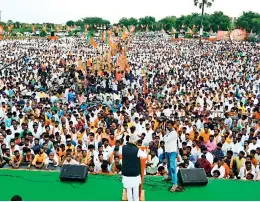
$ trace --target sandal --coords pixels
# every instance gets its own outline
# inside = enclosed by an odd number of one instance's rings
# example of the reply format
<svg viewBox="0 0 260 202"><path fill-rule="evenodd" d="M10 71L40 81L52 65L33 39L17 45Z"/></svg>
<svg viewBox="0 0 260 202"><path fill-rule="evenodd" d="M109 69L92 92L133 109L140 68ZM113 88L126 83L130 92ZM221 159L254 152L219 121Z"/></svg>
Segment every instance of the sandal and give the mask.
<svg viewBox="0 0 260 202"><path fill-rule="evenodd" d="M176 191L178 187L176 186L172 186L170 190L170 192L176 192Z"/></svg>

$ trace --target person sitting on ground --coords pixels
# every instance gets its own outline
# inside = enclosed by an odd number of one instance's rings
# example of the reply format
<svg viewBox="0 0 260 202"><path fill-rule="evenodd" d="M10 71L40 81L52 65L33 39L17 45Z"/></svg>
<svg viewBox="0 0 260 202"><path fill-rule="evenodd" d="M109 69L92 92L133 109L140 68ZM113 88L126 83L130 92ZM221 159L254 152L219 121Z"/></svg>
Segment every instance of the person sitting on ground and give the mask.
<svg viewBox="0 0 260 202"><path fill-rule="evenodd" d="M10 166L14 169L18 169L22 162L22 158L23 160L22 156L21 156L19 151L17 149L14 153L14 155L9 163Z"/></svg>
<svg viewBox="0 0 260 202"><path fill-rule="evenodd" d="M79 161L78 163L75 159L74 160L71 154L69 152L68 154L67 152L66 157L62 165L79 165Z"/></svg>

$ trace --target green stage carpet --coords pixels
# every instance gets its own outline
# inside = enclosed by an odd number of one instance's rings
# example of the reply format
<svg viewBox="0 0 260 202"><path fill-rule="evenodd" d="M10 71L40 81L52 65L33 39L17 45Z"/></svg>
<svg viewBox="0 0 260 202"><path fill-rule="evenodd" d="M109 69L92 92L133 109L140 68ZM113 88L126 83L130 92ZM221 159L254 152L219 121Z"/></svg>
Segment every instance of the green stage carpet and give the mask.
<svg viewBox="0 0 260 202"><path fill-rule="evenodd" d="M0 170L0 200L8 201L14 195L20 195L24 200L29 201L35 200L36 201L84 201L92 200L99 201L121 201L122 193L122 188L121 178L117 176L90 175L85 183L69 182L60 182L59 177L59 172L43 171L10 170L9 170ZM259 200L260 183L258 182L253 182L230 180L211 180L207 186L203 187L187 187L183 193L172 193L167 190L171 187L171 183L162 181L162 177L152 177L146 176L144 187L146 201L172 201L176 200L181 201L191 201L189 200L199 201L203 200L226 201Z"/></svg>

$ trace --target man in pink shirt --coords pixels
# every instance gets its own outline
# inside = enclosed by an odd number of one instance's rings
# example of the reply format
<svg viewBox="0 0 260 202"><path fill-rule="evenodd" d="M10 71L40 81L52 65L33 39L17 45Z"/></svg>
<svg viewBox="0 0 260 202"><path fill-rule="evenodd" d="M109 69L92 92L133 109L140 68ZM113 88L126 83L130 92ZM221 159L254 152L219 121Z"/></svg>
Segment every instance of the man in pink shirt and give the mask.
<svg viewBox="0 0 260 202"><path fill-rule="evenodd" d="M216 149L216 142L214 140L214 135L210 135L209 140L206 144L207 145L205 145L208 151L211 152Z"/></svg>
<svg viewBox="0 0 260 202"><path fill-rule="evenodd" d="M78 100L81 105L83 102L86 102L86 97L80 92L78 96Z"/></svg>

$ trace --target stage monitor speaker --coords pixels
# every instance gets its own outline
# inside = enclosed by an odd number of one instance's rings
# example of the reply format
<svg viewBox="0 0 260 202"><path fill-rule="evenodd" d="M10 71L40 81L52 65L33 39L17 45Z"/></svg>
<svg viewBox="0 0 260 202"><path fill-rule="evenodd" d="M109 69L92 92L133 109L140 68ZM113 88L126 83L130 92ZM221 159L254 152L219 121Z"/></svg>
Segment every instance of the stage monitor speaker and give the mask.
<svg viewBox="0 0 260 202"><path fill-rule="evenodd" d="M175 33L175 38L179 38L179 33Z"/></svg>
<svg viewBox="0 0 260 202"><path fill-rule="evenodd" d="M52 30L51 35L51 36L55 36L54 32Z"/></svg>
<svg viewBox="0 0 260 202"><path fill-rule="evenodd" d="M87 167L82 165L63 165L60 172L60 180L63 181L76 181L85 182L87 177L88 173Z"/></svg>
<svg viewBox="0 0 260 202"><path fill-rule="evenodd" d="M208 179L205 170L202 168L195 168L193 169L180 169L178 173L178 178L179 182L182 186L189 185L195 185L204 186L208 184Z"/></svg>

